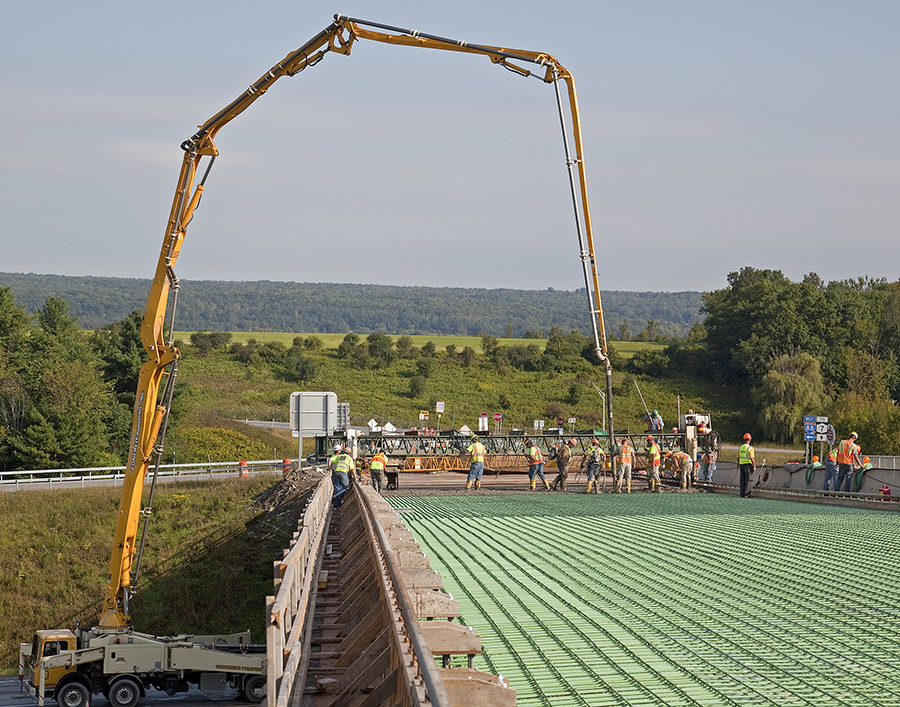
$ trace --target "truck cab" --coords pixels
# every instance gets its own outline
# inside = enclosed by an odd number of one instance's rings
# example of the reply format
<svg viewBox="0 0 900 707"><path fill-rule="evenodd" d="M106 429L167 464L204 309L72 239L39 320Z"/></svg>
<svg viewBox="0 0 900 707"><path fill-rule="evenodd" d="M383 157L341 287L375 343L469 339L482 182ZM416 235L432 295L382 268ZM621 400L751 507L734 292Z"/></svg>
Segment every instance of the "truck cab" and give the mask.
<svg viewBox="0 0 900 707"><path fill-rule="evenodd" d="M28 664L30 669L28 675L29 682L32 687L36 687L40 679L39 672L41 658L56 656L65 651L73 651L77 649L77 637L72 631L64 629L57 630L38 630L34 635L31 646L31 656ZM74 670L71 665L62 666L49 668L44 678L45 688L52 688L66 675Z"/></svg>

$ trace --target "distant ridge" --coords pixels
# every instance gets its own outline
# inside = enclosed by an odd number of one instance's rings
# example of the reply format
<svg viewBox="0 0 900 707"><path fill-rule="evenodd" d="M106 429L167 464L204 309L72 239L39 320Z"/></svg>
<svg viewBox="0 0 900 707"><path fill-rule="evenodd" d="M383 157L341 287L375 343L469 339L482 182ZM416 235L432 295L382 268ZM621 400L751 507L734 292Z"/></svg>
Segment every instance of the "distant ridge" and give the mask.
<svg viewBox="0 0 900 707"><path fill-rule="evenodd" d="M363 333L476 335L484 332L504 337L509 329L515 337L540 330L545 337L551 328L591 330L584 289L576 291L460 288L321 283L291 283L268 281L181 281L176 326L180 330L237 331L354 332ZM134 309L144 310L150 286L150 279L10 273L0 273L0 285L11 287L17 301L31 313L42 308L48 296L65 299L83 327L96 328L124 318ZM605 321L611 338L624 321L634 335L645 327L648 320L657 320L661 334L683 335L699 317L702 293L689 291L677 293L612 291L602 293Z"/></svg>

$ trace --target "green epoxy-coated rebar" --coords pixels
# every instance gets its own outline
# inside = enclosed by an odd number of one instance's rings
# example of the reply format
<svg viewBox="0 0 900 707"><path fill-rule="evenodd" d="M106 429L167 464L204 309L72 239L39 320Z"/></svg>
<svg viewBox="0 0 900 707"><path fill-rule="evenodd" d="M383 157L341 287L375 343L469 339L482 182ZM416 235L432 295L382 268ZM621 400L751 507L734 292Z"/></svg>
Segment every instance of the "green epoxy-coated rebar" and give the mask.
<svg viewBox="0 0 900 707"><path fill-rule="evenodd" d="M522 706L676 705L900 705L900 514L703 494L560 495L532 494L495 496L396 497L388 501L411 510L402 516L444 579L444 588L459 600L463 621L480 631L484 652L475 665L509 679Z"/></svg>

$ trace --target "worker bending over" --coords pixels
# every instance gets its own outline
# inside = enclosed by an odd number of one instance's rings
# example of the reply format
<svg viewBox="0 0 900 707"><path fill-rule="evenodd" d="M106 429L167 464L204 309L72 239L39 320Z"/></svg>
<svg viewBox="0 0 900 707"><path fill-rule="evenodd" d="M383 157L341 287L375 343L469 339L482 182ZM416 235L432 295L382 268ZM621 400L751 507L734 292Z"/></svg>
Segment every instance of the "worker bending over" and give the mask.
<svg viewBox="0 0 900 707"><path fill-rule="evenodd" d="M536 486L536 478L540 479L545 489L549 490L549 485L545 477L544 470L544 462L542 454L539 448L530 440L525 440L525 455L529 462L529 469L528 474L531 490L535 490Z"/></svg>
<svg viewBox="0 0 900 707"><path fill-rule="evenodd" d="M592 439L589 446L588 452L582 460L582 467L587 466L587 484L585 493L599 493L599 479L606 456L601 448L599 440Z"/></svg>
<svg viewBox="0 0 900 707"><path fill-rule="evenodd" d="M475 490L480 488L484 468L485 456L485 450L484 446L479 440L477 435L473 435L471 443L465 451L470 455L470 465L466 485L466 491L473 487L473 482Z"/></svg>
<svg viewBox="0 0 900 707"><path fill-rule="evenodd" d="M683 451L678 451L668 455L673 467L673 471L679 480L682 489L690 488L693 475L694 462L690 455Z"/></svg>
<svg viewBox="0 0 900 707"><path fill-rule="evenodd" d="M627 438L623 437L617 453L618 459L616 474L616 485L615 489L617 493L621 493L623 479L626 484L626 492L631 494L631 487L633 456L633 451Z"/></svg>

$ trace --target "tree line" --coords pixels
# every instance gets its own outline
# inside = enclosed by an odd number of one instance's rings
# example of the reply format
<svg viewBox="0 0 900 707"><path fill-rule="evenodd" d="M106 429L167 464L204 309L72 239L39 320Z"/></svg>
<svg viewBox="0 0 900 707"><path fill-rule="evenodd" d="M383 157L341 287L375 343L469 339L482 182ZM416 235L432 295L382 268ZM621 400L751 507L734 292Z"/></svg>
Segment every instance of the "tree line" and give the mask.
<svg viewBox="0 0 900 707"><path fill-rule="evenodd" d="M795 283L776 270L743 269L729 274L727 287L702 295L702 321L694 322L686 335L662 349L642 350L626 361L609 350L620 386L623 371L667 381L695 377L712 380L734 400L757 438L796 443L802 439L802 416L827 414L841 435L857 430L865 452L891 454L900 449L900 409L894 402L900 395L900 282L866 279L825 282L813 273ZM115 322L87 331L64 299L51 296L31 315L9 287L0 286L0 466L1 470L117 465L125 458L138 372L145 355L140 340L141 310L134 310ZM481 351L451 345L439 352L432 341L416 347L410 335L390 336L380 331L347 333L337 350L326 351L316 335L297 336L290 347L278 342L231 342L231 335L220 331L194 332L190 342L193 356L224 355L239 363L262 368L284 382L315 385L321 367L338 364L342 370L386 369L405 359L409 399L421 399L439 366L485 367L494 372L525 371L541 376L564 373L563 381L591 380L598 372L590 339L575 329L539 322L531 325L546 332L545 347L526 341L501 346L495 334L481 330ZM658 334L658 321L646 320L640 337ZM565 399L575 405L583 387L573 382Z"/></svg>
<svg viewBox="0 0 900 707"><path fill-rule="evenodd" d="M590 320L584 288L576 291L416 287L323 283L182 281L176 327L182 330L231 331L359 332L357 333L475 335L485 332L498 337L522 337L527 333L547 336L550 329L590 331ZM29 314L40 310L49 296L67 300L72 314L87 328L101 327L125 318L132 310L144 308L151 281L139 279L0 273L0 285L11 286ZM650 339L683 336L700 317L701 292L666 293L609 291L601 294L609 333L623 339L637 338L652 320Z"/></svg>
<svg viewBox="0 0 900 707"><path fill-rule="evenodd" d="M630 361L631 370L658 377L669 375L674 370L698 372L731 389L734 395L743 397L747 414L763 437L782 442L801 442L803 415L828 415L841 436L857 430L865 450L892 455L900 451L900 410L895 402L900 396L900 282L863 278L826 282L812 272L796 283L776 270L763 270L747 267L729 274L727 287L703 294L703 322L692 331L694 341L675 343L661 352L641 352Z"/></svg>

